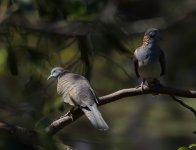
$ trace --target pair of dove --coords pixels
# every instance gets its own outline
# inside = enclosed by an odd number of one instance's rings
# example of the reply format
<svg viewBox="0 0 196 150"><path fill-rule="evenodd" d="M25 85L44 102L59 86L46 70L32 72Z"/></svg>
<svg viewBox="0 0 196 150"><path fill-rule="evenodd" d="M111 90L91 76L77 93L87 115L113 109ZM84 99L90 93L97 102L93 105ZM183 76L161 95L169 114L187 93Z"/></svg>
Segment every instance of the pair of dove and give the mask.
<svg viewBox="0 0 196 150"><path fill-rule="evenodd" d="M72 73L68 71L61 67L56 67L52 69L50 76L49 75L48 79L53 78L58 78L57 88L57 92L62 95L64 102L72 106L73 109L77 107L81 109L92 124L96 128L100 130L105 130L109 129L108 125L107 125L97 107L99 100L91 86L86 78L80 75ZM145 32L142 46L141 46L135 50L133 59L135 72L138 78L140 77L142 79L141 86L142 90L146 82L149 86L157 82L160 76L164 74L165 70L165 59L164 54L158 44L158 40L160 37L160 31L154 28L150 28ZM71 110L70 112L66 114L71 114Z"/></svg>

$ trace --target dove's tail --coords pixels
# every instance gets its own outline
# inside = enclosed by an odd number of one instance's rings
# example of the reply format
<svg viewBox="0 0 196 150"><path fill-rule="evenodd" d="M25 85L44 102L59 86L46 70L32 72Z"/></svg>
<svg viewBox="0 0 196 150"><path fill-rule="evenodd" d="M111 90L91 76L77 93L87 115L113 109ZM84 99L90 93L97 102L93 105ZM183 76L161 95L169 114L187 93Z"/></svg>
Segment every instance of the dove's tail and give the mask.
<svg viewBox="0 0 196 150"><path fill-rule="evenodd" d="M93 126L99 130L100 130L104 131L109 129L108 125L107 124L104 120L102 116L97 107L96 103L94 104L93 105L88 107L89 108L82 108L82 110L85 114L86 116L90 121L93 125Z"/></svg>

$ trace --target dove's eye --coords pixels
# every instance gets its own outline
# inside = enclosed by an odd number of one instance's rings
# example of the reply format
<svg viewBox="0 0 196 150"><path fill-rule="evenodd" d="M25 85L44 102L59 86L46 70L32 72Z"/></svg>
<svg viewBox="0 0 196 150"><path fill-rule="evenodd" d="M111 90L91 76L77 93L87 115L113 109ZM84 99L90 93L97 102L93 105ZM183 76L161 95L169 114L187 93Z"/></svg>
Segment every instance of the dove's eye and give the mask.
<svg viewBox="0 0 196 150"><path fill-rule="evenodd" d="M154 37L156 33L155 32L151 32L149 33L150 37Z"/></svg>

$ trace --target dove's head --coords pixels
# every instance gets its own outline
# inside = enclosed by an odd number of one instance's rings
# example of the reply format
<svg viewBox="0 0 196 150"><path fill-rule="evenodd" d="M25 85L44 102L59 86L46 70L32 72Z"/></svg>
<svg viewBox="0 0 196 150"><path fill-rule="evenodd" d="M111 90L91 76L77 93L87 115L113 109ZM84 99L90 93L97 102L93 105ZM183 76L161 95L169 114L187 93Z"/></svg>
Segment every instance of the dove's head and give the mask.
<svg viewBox="0 0 196 150"><path fill-rule="evenodd" d="M154 28L150 28L148 29L147 29L144 35L145 36L146 36L150 39L160 39L161 38L160 31L158 29Z"/></svg>
<svg viewBox="0 0 196 150"><path fill-rule="evenodd" d="M52 78L57 78L62 75L65 71L65 69L61 67L56 67L51 70L51 74L49 75L48 80Z"/></svg>
<svg viewBox="0 0 196 150"><path fill-rule="evenodd" d="M144 35L143 42L144 45L148 45L150 43L155 43L160 39L161 39L160 31L158 29L154 28L150 28L148 29L147 29Z"/></svg>

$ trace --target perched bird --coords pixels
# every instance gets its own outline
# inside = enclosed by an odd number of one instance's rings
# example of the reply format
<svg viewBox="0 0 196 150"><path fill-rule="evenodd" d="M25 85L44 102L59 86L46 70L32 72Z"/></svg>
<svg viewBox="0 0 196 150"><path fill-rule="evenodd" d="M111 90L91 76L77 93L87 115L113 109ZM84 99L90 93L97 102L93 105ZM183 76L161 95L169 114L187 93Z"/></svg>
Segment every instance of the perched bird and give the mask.
<svg viewBox="0 0 196 150"><path fill-rule="evenodd" d="M158 43L159 38L160 40L160 34L159 30L154 28L151 28L147 30L144 35L143 42L142 46L141 46L135 50L133 58L135 72L138 78L140 77L142 80L141 86L143 90L143 87L146 81L149 87L157 84L158 83L159 85L159 77L165 74L165 57L163 52L159 46Z"/></svg>
<svg viewBox="0 0 196 150"><path fill-rule="evenodd" d="M109 129L108 125L107 125L97 107L98 101L98 99L94 91L91 87L88 81L85 77L82 76L77 74L71 73L63 68L61 67L56 67L51 70L51 74L47 79L54 78L58 79L57 86L57 90L58 94L61 94L65 103L67 103L72 106L72 109L77 107L81 109L93 125L96 128L100 130L105 130Z"/></svg>

